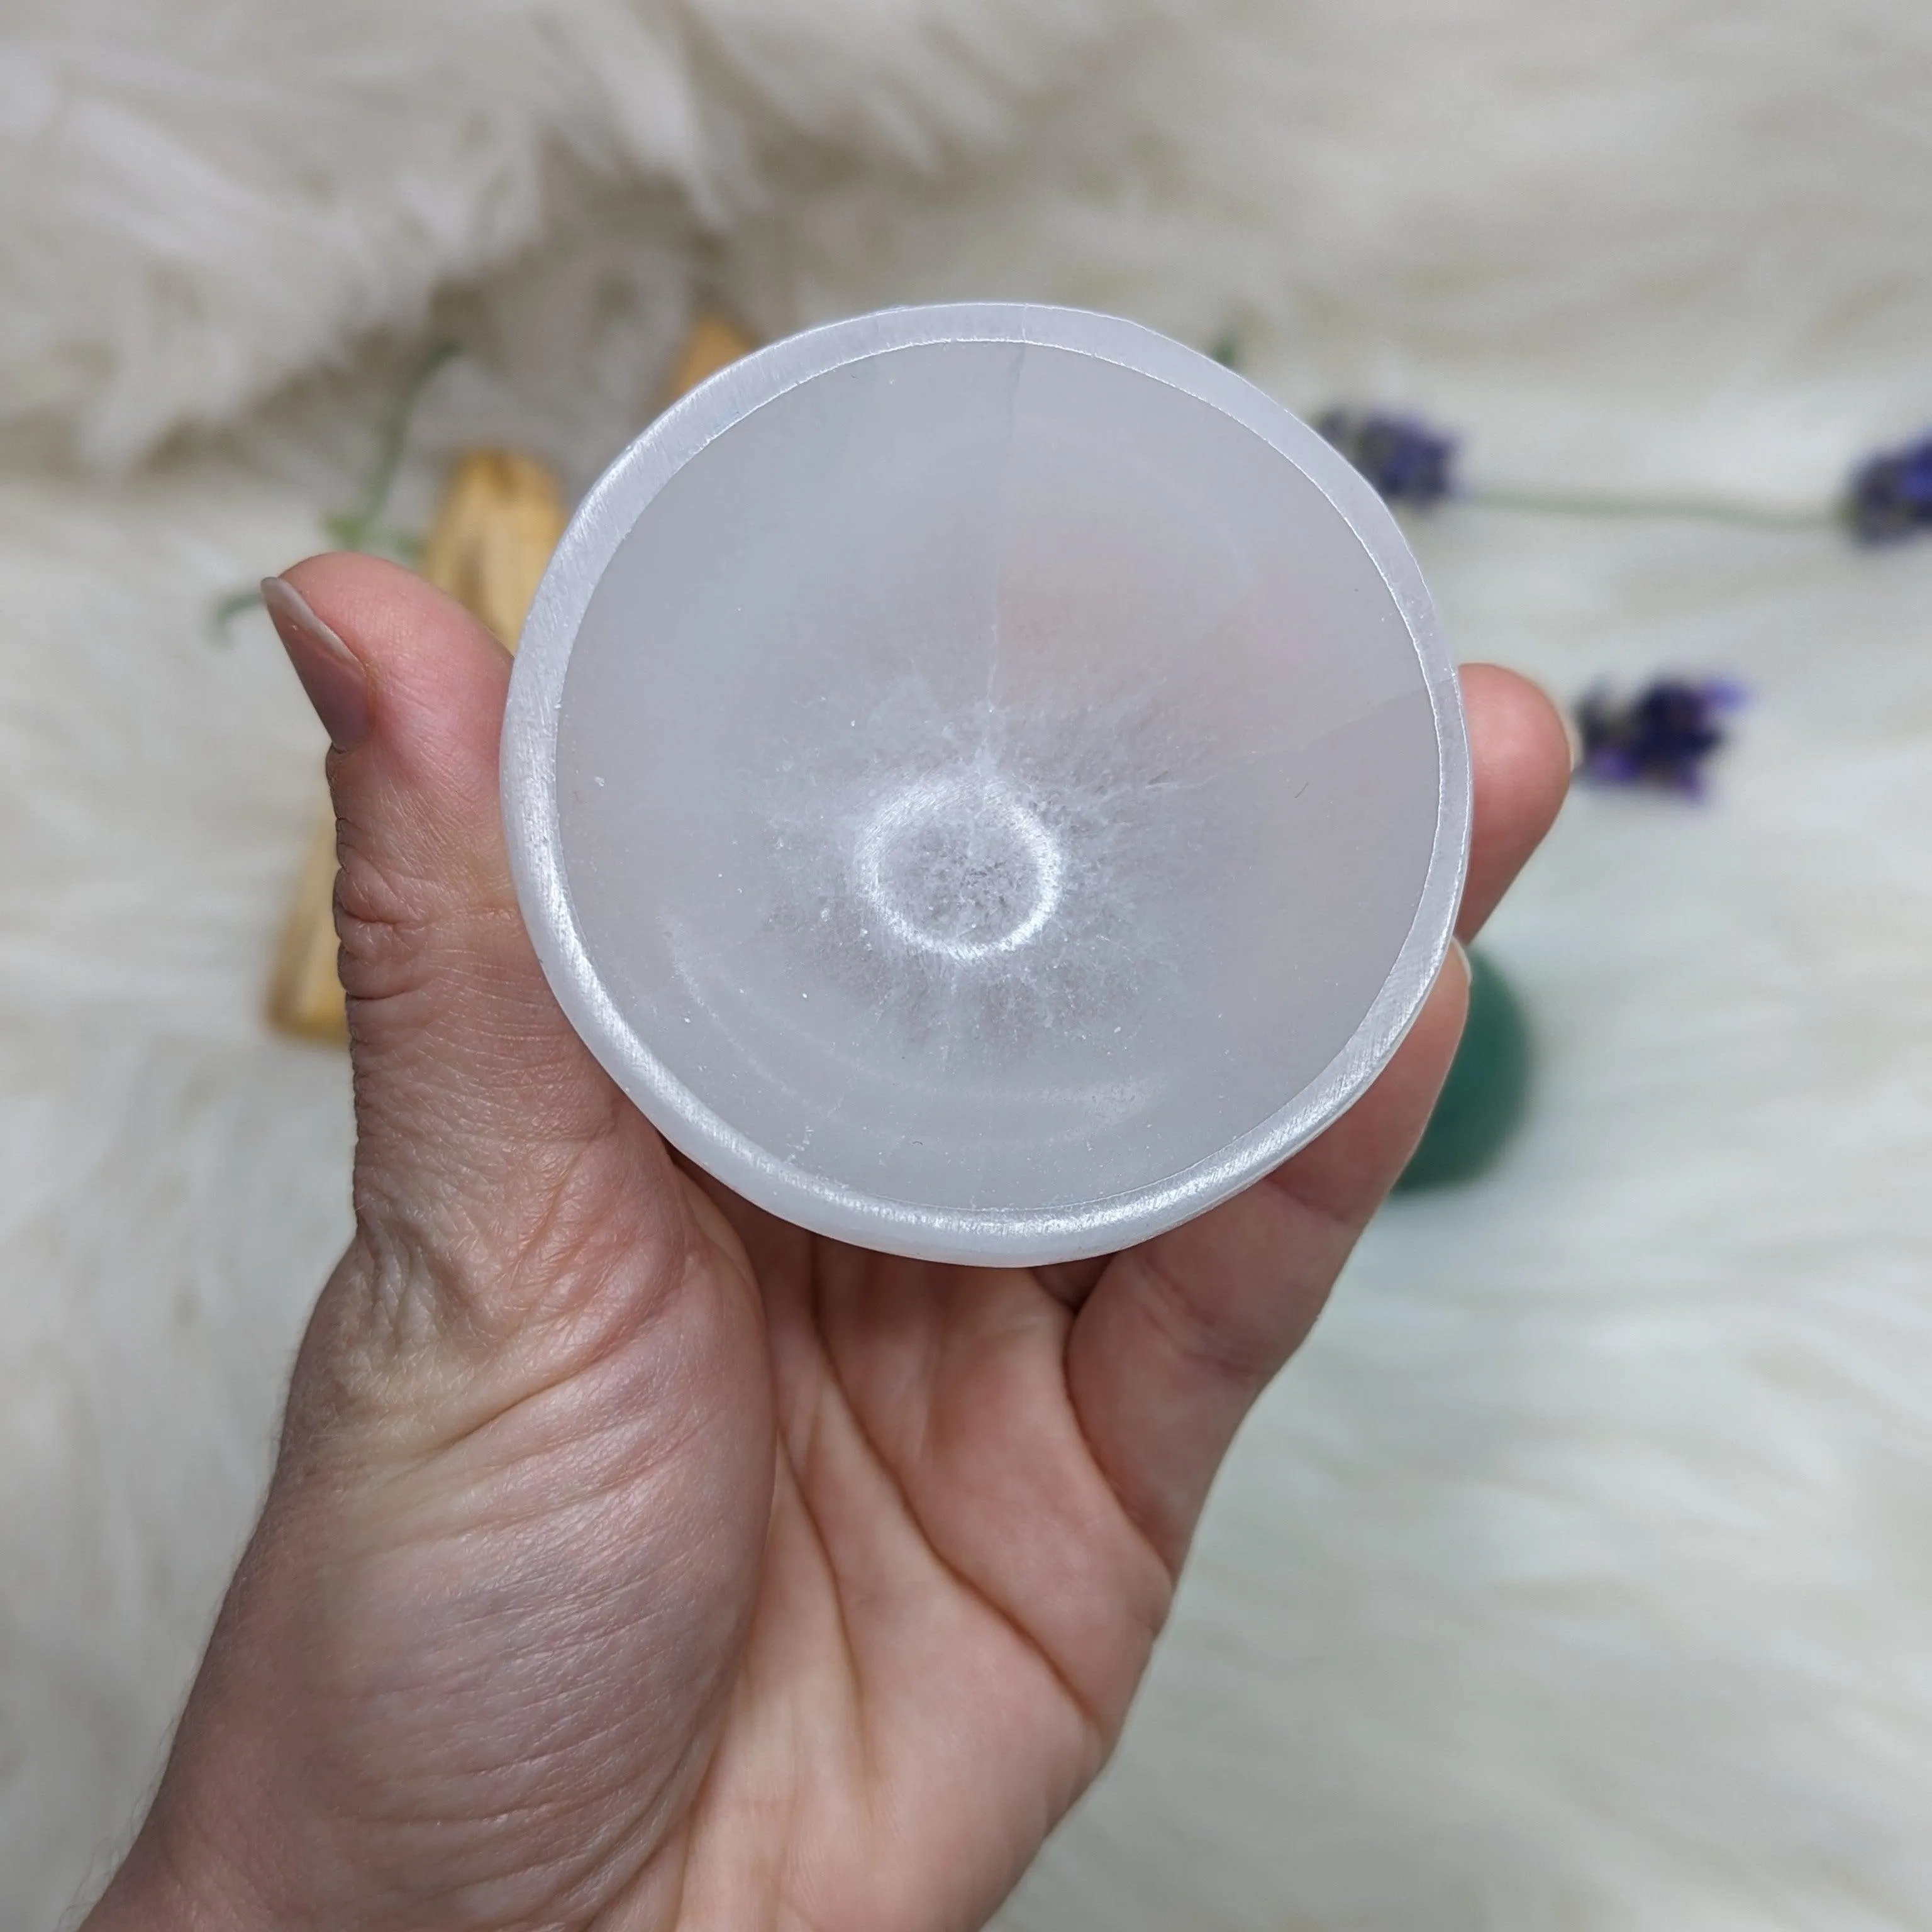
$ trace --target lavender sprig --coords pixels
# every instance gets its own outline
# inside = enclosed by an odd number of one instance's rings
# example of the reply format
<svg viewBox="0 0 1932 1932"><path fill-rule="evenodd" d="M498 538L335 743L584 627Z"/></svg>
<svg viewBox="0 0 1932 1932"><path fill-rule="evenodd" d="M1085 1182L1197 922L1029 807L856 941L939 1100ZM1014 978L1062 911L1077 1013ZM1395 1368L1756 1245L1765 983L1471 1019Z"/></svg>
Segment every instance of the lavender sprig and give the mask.
<svg viewBox="0 0 1932 1932"><path fill-rule="evenodd" d="M1932 434L1907 445L1868 457L1855 470L1848 488L1846 515L1853 533L1863 542L1876 544L1901 541L1932 526Z"/></svg>
<svg viewBox="0 0 1932 1932"><path fill-rule="evenodd" d="M1696 798L1705 791L1705 764L1728 737L1724 719L1746 701L1744 688L1728 679L1666 676L1657 678L1628 699L1618 700L1601 686L1586 694L1574 708L1582 749L1577 776L1587 782L1610 785L1660 788Z"/></svg>
<svg viewBox="0 0 1932 1932"><path fill-rule="evenodd" d="M1769 530L1804 530L1838 526L1864 544L1889 544L1932 530L1932 431L1910 443L1866 458L1857 465L1837 502L1830 506L1785 507L1717 496L1626 493L1588 488L1526 488L1467 484L1456 474L1458 437L1417 415L1337 406L1317 416L1314 424L1391 504L1427 508L1446 500L1490 508L1570 517L1703 522Z"/></svg>
<svg viewBox="0 0 1932 1932"><path fill-rule="evenodd" d="M1336 406L1317 416L1313 427L1351 462L1386 500L1425 507L1439 502L1452 490L1456 439L1414 416Z"/></svg>

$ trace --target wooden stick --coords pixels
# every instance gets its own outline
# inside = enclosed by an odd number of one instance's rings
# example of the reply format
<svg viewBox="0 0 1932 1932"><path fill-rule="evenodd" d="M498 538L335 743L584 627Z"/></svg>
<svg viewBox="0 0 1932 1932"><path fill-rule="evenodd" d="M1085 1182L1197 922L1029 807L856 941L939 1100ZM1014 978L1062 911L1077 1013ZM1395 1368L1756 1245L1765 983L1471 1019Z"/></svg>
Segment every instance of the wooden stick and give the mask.
<svg viewBox="0 0 1932 1932"><path fill-rule="evenodd" d="M700 313L694 321L683 350L659 396L657 408L659 412L715 374L751 352L757 345L754 340L729 318L714 311Z"/></svg>
<svg viewBox="0 0 1932 1932"><path fill-rule="evenodd" d="M514 451L481 448L461 456L452 472L424 549L422 569L429 580L461 602L508 647L514 650L531 601L568 518L556 480L544 466ZM347 1040L345 1002L338 973L338 940L334 922L335 827L332 816L321 824L306 855L278 953L268 997L268 1017L277 1028L300 1037L338 1046ZM708 313L697 318L673 374L661 408L752 348L751 339L722 316Z"/></svg>
<svg viewBox="0 0 1932 1932"><path fill-rule="evenodd" d="M484 449L470 452L458 460L424 548L421 568L428 579L462 603L512 651L515 649L527 610L568 518L556 481L545 466L514 451Z"/></svg>
<svg viewBox="0 0 1932 1932"><path fill-rule="evenodd" d="M332 814L319 820L304 856L279 945L269 987L267 1010L270 1023L284 1032L328 1044L346 1042L346 1004L338 971L338 944L334 917L334 890L337 868L336 823Z"/></svg>

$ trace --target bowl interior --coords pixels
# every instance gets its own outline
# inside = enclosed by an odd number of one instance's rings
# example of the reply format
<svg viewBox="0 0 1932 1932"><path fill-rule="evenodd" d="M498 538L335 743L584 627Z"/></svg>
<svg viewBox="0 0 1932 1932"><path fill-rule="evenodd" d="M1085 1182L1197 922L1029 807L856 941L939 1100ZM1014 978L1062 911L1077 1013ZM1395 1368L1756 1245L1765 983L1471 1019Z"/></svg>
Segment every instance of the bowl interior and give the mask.
<svg viewBox="0 0 1932 1932"><path fill-rule="evenodd" d="M1328 499L1276 448L1208 403L1112 361L1036 344L966 340L896 348L808 378L732 424L670 476L615 550L576 631L556 721L556 807L562 871L585 950L621 1019L677 1083L797 1178L923 1210L1010 1216L1078 1209L1180 1173L1258 1127L1324 1072L1364 1021L1410 933L1435 844L1442 784L1431 696L1408 626L1372 559Z"/></svg>

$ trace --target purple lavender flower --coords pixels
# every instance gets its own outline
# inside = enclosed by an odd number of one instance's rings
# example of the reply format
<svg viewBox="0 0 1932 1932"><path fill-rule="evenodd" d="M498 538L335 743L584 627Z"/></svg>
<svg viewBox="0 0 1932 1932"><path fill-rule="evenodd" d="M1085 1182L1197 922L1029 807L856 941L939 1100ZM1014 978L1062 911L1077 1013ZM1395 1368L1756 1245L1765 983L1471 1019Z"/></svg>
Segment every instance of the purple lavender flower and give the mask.
<svg viewBox="0 0 1932 1932"><path fill-rule="evenodd" d="M1870 457L1854 472L1847 494L1847 515L1852 532L1861 541L1874 544L1900 541L1932 526L1932 434L1912 443Z"/></svg>
<svg viewBox="0 0 1932 1932"><path fill-rule="evenodd" d="M1600 686L1578 700L1574 712L1583 748L1578 775L1592 782L1614 785L1656 787L1697 797L1704 790L1703 765L1727 738L1721 718L1742 706L1747 696L1742 686L1722 678L1690 679L1666 676L1655 680L1628 700L1618 700Z"/></svg>
<svg viewBox="0 0 1932 1932"><path fill-rule="evenodd" d="M1339 407L1327 410L1316 420L1316 430L1347 458L1386 500L1426 506L1438 502L1450 490L1456 440L1416 417Z"/></svg>

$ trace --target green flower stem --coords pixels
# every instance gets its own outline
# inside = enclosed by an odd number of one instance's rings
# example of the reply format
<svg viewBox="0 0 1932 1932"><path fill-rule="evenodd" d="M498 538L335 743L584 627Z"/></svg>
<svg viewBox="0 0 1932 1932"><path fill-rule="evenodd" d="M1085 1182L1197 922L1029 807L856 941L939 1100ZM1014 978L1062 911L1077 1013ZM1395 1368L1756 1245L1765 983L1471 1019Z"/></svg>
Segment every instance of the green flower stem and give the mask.
<svg viewBox="0 0 1932 1932"><path fill-rule="evenodd" d="M321 520L324 533L337 548L380 554L412 564L419 560L423 545L422 537L383 521L415 412L427 384L448 361L460 352L461 344L448 339L434 345L412 372L382 428L375 463L358 506L352 511L328 514ZM256 588L237 589L218 601L211 614L211 633L218 643L226 644L233 620L260 601Z"/></svg>
<svg viewBox="0 0 1932 1932"><path fill-rule="evenodd" d="M447 339L436 344L414 370L382 428L376 463L364 489L362 503L356 510L328 517L325 525L329 535L347 548L394 549L399 533L386 528L382 521L398 472L414 412L430 380L460 350L459 344Z"/></svg>
<svg viewBox="0 0 1932 1932"><path fill-rule="evenodd" d="M1480 507L1528 513L1582 518L1697 521L1756 529L1782 530L1820 530L1843 526L1846 518L1840 508L1783 508L1732 500L1697 497L1652 497L1591 491L1480 486L1456 490L1453 500Z"/></svg>

